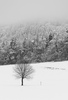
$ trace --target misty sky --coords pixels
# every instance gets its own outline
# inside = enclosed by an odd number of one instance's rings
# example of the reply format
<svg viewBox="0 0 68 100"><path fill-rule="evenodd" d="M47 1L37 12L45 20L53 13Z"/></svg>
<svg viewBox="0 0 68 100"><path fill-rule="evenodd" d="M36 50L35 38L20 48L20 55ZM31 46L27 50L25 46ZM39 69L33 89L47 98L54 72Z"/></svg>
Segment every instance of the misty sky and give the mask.
<svg viewBox="0 0 68 100"><path fill-rule="evenodd" d="M58 19L60 20L64 20L68 19L68 0L0 0L0 24L9 24L21 21L31 20L38 19L52 20L56 20Z"/></svg>

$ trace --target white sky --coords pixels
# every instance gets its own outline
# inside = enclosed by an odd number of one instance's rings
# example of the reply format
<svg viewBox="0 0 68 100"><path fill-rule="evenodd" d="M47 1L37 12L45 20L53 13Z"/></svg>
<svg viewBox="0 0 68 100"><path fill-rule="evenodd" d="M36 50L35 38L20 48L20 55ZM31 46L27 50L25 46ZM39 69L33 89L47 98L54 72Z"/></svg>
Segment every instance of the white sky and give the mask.
<svg viewBox="0 0 68 100"><path fill-rule="evenodd" d="M53 20L60 19L58 20L62 19L60 20L66 19L64 20L68 19L68 0L0 0L0 24L9 24L25 20L38 19L43 19L46 18L44 19L48 20L46 19L51 20L55 19Z"/></svg>

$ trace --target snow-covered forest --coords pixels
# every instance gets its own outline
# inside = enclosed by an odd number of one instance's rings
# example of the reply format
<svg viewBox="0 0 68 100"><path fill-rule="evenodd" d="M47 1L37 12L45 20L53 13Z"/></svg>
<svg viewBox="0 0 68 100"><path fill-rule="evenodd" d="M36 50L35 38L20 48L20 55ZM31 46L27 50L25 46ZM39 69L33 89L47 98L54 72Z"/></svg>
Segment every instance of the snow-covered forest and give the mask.
<svg viewBox="0 0 68 100"><path fill-rule="evenodd" d="M25 63L33 63L42 62L59 61L64 61L68 60L68 23L62 23L56 22L52 23L51 21L51 23L45 22L32 22L34 23L17 24L6 26L1 26L0 29L0 65L10 64Z"/></svg>

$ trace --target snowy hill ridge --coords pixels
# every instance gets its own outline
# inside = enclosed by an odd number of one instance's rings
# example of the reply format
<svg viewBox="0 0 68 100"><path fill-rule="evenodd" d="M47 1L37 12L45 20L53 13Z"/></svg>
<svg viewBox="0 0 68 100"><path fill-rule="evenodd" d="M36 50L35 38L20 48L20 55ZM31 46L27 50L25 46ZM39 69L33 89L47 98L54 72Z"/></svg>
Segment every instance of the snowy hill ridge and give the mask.
<svg viewBox="0 0 68 100"><path fill-rule="evenodd" d="M51 67L58 68L62 68L67 69L68 67L68 61L63 61L59 62L48 62L36 63L31 63L30 65L34 67L34 66L38 66L42 68L47 68ZM7 66L10 67L8 66L12 67L16 65L17 64L14 64L10 65L4 65L0 66L1 67L5 66L6 68Z"/></svg>

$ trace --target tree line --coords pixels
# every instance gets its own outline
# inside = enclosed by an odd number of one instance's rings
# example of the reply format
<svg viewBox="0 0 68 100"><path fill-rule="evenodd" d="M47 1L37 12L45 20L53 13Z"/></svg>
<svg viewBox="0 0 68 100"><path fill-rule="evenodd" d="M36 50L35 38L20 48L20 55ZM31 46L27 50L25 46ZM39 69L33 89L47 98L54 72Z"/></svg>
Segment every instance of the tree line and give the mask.
<svg viewBox="0 0 68 100"><path fill-rule="evenodd" d="M43 40L43 38L40 42L39 37L40 36L35 37L37 38L32 41L25 39L24 40L21 46L17 43L16 38L11 39L10 44L7 46L5 43L4 41L0 49L0 65L8 64L12 64L25 63L31 63L40 62L55 61L59 61L68 60L68 37L67 37L62 41L63 40L58 41L57 39L55 40L54 41L53 35L50 34L48 38L45 39L47 40Z"/></svg>
<svg viewBox="0 0 68 100"><path fill-rule="evenodd" d="M37 29L33 27L33 29L27 27L23 33L19 32L23 29L19 29L19 30L15 36L11 37L9 42L8 40L8 36L6 40L5 38L0 44L0 65L10 64L27 63L25 64L30 63L42 62L55 61L59 61L68 60L68 33L67 29L66 32L62 29L61 33L60 31L57 32L56 30L55 32L52 30L51 29L46 31L46 27L44 27L44 29L39 27L38 29ZM21 34L21 37L19 36L17 37L16 35L18 35ZM11 33L13 33L12 30ZM19 39L20 41L17 40ZM15 30L14 32L16 32ZM22 40L21 38L22 37Z"/></svg>

